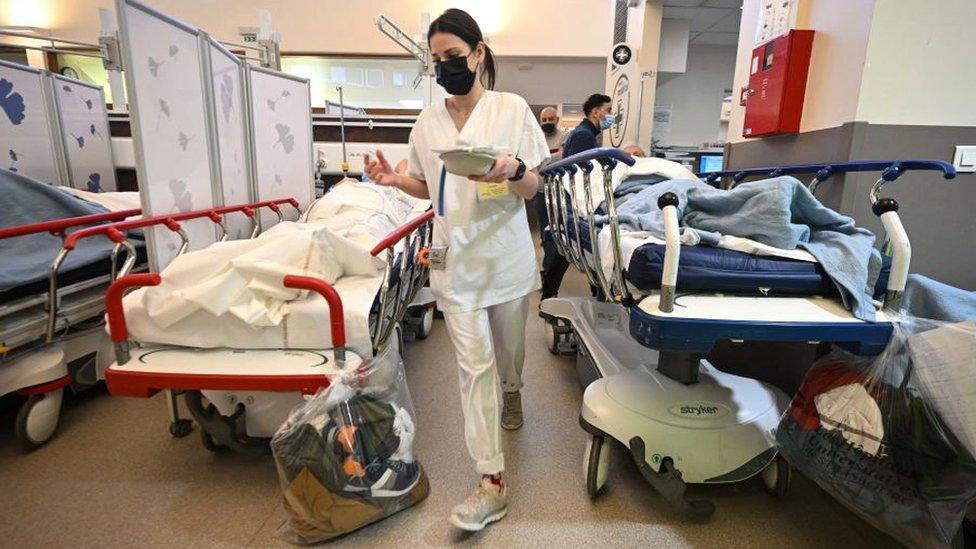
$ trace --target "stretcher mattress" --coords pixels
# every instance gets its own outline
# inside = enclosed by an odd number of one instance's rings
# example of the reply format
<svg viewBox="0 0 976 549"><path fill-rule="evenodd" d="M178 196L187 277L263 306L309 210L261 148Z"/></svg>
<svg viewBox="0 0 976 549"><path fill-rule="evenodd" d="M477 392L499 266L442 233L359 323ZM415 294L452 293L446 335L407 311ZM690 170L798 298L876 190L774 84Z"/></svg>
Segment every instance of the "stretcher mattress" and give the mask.
<svg viewBox="0 0 976 549"><path fill-rule="evenodd" d="M688 291L714 291L741 294L838 296L837 286L819 263L772 255L758 255L737 250L702 245L682 246L678 272L677 288ZM626 273L628 282L638 289L644 291L658 290L661 282L665 251L664 244L648 244L637 246L630 256ZM576 225L569 224L566 231L573 246L578 232L580 244L585 252L592 252L588 221L578 218ZM891 263L890 257L883 256L881 270L873 292L875 299L883 297L887 284ZM606 245L601 251L608 259L612 253Z"/></svg>
<svg viewBox="0 0 976 549"><path fill-rule="evenodd" d="M678 271L677 288L682 291L712 291L747 294L780 295L812 295L833 296L838 295L837 287L820 264L772 256L760 256L738 251L699 245L700 246L682 246ZM628 281L641 290L647 291L660 289L665 253L665 245L645 244L636 249L631 257L627 272ZM874 288L874 296L879 299L885 293L891 262L889 257L884 256L882 269Z"/></svg>

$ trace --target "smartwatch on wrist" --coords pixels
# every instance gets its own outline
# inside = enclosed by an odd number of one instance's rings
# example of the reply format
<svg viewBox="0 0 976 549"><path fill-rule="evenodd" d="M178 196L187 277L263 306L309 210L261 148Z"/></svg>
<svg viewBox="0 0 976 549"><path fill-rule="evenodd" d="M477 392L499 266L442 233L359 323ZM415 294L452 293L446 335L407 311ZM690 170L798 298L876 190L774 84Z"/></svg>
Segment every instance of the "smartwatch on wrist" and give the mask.
<svg viewBox="0 0 976 549"><path fill-rule="evenodd" d="M509 178L509 181L516 182L523 178L527 170L525 163L519 158L515 157L516 161L518 162L518 166L513 176Z"/></svg>

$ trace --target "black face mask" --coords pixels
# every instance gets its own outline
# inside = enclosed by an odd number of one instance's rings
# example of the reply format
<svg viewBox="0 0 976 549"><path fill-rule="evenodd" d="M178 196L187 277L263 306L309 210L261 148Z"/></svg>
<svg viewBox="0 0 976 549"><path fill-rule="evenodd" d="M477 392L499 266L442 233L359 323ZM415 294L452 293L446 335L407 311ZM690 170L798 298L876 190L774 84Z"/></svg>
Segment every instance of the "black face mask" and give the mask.
<svg viewBox="0 0 976 549"><path fill-rule="evenodd" d="M549 122L541 124L541 127L544 133L549 134L553 133L555 131L556 127L555 123Z"/></svg>
<svg viewBox="0 0 976 549"><path fill-rule="evenodd" d="M466 95L471 91L476 77L476 73L468 68L467 61L467 56L457 56L435 64L436 82L444 88L450 95Z"/></svg>

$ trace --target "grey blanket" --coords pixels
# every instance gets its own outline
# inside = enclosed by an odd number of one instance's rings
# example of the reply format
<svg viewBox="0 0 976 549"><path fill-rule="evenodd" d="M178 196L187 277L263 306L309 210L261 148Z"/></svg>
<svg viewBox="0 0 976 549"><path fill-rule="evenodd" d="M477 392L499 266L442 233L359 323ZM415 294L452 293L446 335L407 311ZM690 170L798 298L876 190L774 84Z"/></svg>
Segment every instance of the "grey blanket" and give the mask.
<svg viewBox="0 0 976 549"><path fill-rule="evenodd" d="M742 184L731 190L718 190L700 181L682 180L664 181L648 187L618 207L618 216L624 228L664 235L663 218L657 204L658 197L667 192L674 192L679 198L679 219L683 230L695 230L705 244L717 245L723 235L744 237L782 249L805 249L815 257L838 287L845 304L857 318L873 322L876 314L871 295L881 267L881 254L874 248L875 238L871 231L856 227L853 220L824 206L797 180L791 177L779 177Z"/></svg>
<svg viewBox="0 0 976 549"><path fill-rule="evenodd" d="M85 201L55 187L0 168L0 228L23 225L45 221L108 212L104 207ZM31 235L0 240L0 292L44 279L48 276L52 263L61 248L61 238L47 233ZM109 258L112 247L111 242L104 238L83 239L69 256L59 272L63 272Z"/></svg>
<svg viewBox="0 0 976 549"><path fill-rule="evenodd" d="M969 320L976 320L976 292L963 290L917 274L909 274L902 304L902 311L912 316L948 322L963 322Z"/></svg>

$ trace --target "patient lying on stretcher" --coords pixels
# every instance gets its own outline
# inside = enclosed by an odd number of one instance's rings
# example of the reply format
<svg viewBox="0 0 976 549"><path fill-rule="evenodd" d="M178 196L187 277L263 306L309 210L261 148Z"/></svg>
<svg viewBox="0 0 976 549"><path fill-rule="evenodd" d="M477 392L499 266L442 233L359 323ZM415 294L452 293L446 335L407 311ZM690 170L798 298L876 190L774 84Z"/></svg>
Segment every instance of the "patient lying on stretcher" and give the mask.
<svg viewBox="0 0 976 549"><path fill-rule="evenodd" d="M135 291L124 299L127 322L134 341L199 347L268 348L326 348L331 346L328 330L328 309L320 295L284 288L281 279L288 274L316 277L333 284L343 298L348 344L360 355L370 355L369 313L383 280L384 260L370 256L370 250L389 233L429 208L429 202L416 200L395 189L347 179L311 205L299 221L278 223L255 239L220 242L174 259L163 271L161 285Z"/></svg>

